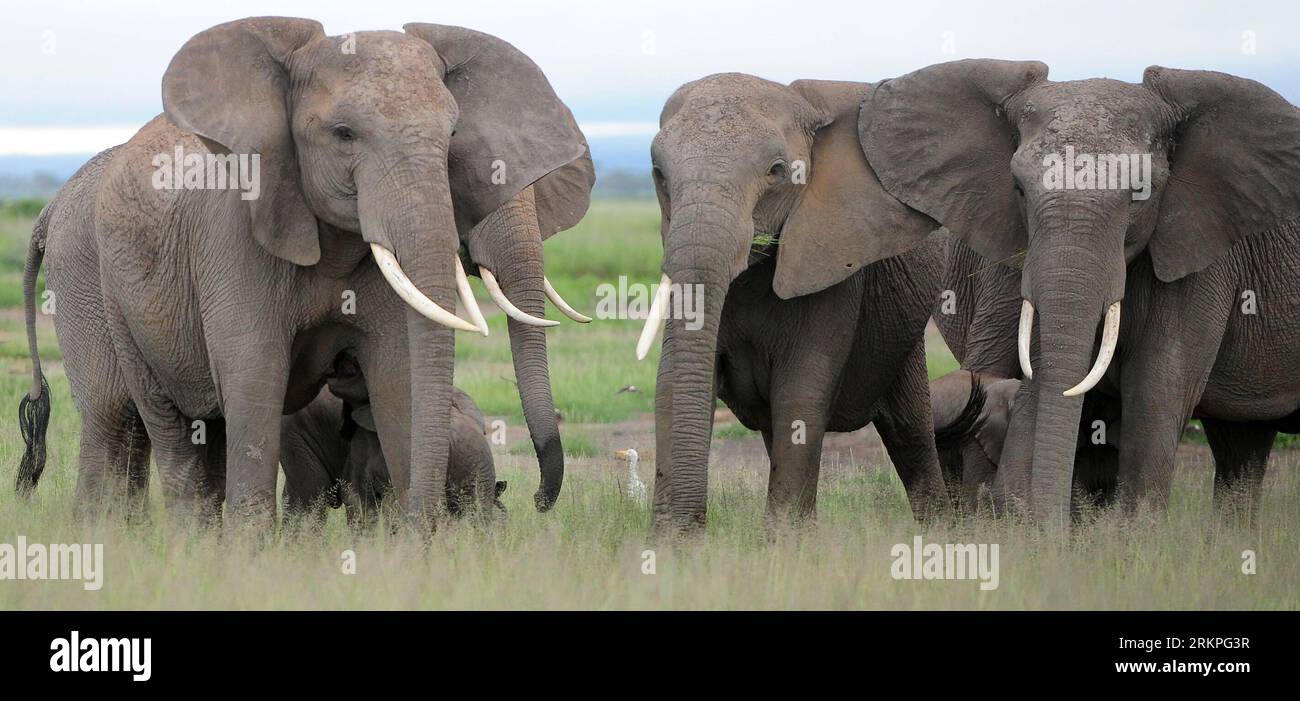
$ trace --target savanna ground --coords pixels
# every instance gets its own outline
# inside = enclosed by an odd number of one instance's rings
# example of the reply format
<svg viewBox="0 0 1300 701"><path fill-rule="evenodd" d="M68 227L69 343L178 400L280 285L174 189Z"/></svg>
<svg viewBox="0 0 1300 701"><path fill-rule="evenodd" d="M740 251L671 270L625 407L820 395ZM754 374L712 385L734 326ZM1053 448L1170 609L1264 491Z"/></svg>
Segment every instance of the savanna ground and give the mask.
<svg viewBox="0 0 1300 701"><path fill-rule="evenodd" d="M1222 523L1211 508L1212 463L1205 445L1191 437L1183 445L1168 511L1127 518L1110 512L1091 513L1069 538L1051 537L1007 518L921 527L912 520L904 494L872 428L827 438L816 525L766 536L763 522L767 465L761 439L720 409L710 479L707 536L687 545L647 545L648 509L623 495L626 466L612 455L620 447L639 450L641 479L650 484L654 461L652 411L657 349L642 363L633 358L640 321L601 320L586 326L568 322L550 331L552 375L568 460L563 495L551 513L535 513L536 465L519 410L503 315L492 315L490 338L459 335L455 381L492 417L506 421L507 440L495 450L510 517L489 530L456 524L442 529L428 546L404 533L353 537L336 511L321 536L274 536L269 543L167 529L156 482L151 491L152 524L128 528L115 522L79 523L70 518L79 426L50 319L42 318L39 345L54 396L46 473L32 501L18 500L11 487L22 450L15 411L31 377L21 314L21 274L27 238L40 204L16 203L0 208L0 543L14 543L19 535L40 543L104 543L103 590L88 593L79 582L0 581L0 609L198 608L203 609L463 608L538 609L860 609L1294 609L1300 602L1300 470L1289 442L1274 453L1257 528ZM656 283L659 257L658 212L654 202L597 202L581 226L546 242L547 273L565 297L590 314L597 285L627 275L630 282ZM997 543L1000 547L999 588L985 592L973 581L901 581L891 578L891 548L920 534L927 543ZM957 366L939 338L930 336L932 378ZM1245 550L1255 551L1257 574L1241 573ZM356 574L343 573L343 552L355 552ZM654 574L644 574L645 550L654 549Z"/></svg>

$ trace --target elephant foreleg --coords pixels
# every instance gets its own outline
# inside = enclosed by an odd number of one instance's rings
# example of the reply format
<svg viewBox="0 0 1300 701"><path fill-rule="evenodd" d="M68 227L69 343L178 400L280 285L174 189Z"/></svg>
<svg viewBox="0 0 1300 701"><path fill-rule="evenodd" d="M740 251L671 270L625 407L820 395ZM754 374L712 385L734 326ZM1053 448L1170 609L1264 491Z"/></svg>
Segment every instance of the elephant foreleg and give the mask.
<svg viewBox="0 0 1300 701"><path fill-rule="evenodd" d="M815 517L823 438L827 424L829 407L834 390L830 369L817 361L825 358L807 358L800 365L798 377L786 376L776 380L772 401L772 429L764 433L771 464L768 488L767 517L770 523L796 522Z"/></svg>

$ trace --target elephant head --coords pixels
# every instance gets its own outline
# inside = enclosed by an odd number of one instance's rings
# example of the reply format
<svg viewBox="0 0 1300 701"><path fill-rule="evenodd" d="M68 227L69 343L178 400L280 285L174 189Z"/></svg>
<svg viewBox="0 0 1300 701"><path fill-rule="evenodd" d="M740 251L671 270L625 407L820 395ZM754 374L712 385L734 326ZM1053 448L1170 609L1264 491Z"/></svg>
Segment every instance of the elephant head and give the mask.
<svg viewBox="0 0 1300 701"><path fill-rule="evenodd" d="M778 275L792 273L775 284L776 292L783 297L799 293L802 286L836 282L870 262L905 251L921 242L938 225L886 195L867 165L856 137L857 108L871 86L858 83L798 81L788 86L741 74L718 74L685 85L670 97L660 117L660 130L652 143L653 175L661 210L664 255L661 291L689 292L700 305L700 325L676 317L667 320L657 393L657 436L670 436L670 455L659 449L656 470L656 519L669 516L676 527L700 527L704 522L708 460L715 395L715 357L720 319L729 285L751 263L756 231L777 238ZM828 273L815 258L826 255L826 249L853 239L855 260ZM643 356L672 302L653 305L637 354ZM801 237L816 241L809 254L787 259L784 249L788 240Z"/></svg>
<svg viewBox="0 0 1300 701"><path fill-rule="evenodd" d="M169 120L202 138L216 151L260 156L260 196L247 202L250 232L269 254L302 267L332 262L321 255L324 230L351 232L367 243L383 276L407 306L408 357L410 378L409 444L397 451L410 467L408 503L414 515L427 520L440 508L446 476L453 341L451 330L482 331L453 313L457 293L474 320L480 319L460 259L461 231L467 238L478 225L512 202L531 209L543 232L571 225L585 208L587 193L575 190L585 175L586 144L569 114L532 63L502 41L464 29L409 24L407 33L382 31L327 37L318 22L289 18L252 18L219 25L192 37L175 56L163 77L163 103ZM514 254L484 251L478 261ZM482 248L508 245L485 236ZM511 279L511 285L542 284ZM549 483L559 489L558 474Z"/></svg>
<svg viewBox="0 0 1300 701"><path fill-rule="evenodd" d="M1000 261L1023 257L1020 362L1031 392L1016 410L1028 412L1026 422L1013 421L1006 445L1026 447L1003 456L997 491L1017 499L1043 520L1062 523L1067 517L1082 395L1104 378L1120 337L1120 315L1129 264L1145 254L1157 280L1167 284L1209 267L1244 236L1268 232L1300 214L1300 111L1261 84L1219 73L1148 68L1140 85L1107 79L1050 82L1044 63L968 59L932 66L881 84L862 106L859 127L865 154L885 188L903 202L933 217L988 259Z"/></svg>

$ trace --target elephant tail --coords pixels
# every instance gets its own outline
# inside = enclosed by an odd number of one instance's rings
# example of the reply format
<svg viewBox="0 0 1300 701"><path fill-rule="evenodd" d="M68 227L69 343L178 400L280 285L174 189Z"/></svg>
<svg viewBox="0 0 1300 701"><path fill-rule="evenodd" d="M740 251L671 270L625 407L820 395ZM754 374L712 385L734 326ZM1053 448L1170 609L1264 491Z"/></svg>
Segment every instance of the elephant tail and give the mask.
<svg viewBox="0 0 1300 701"><path fill-rule="evenodd" d="M33 370L32 385L27 395L22 398L19 408L19 424L25 447L17 475L16 490L20 496L28 496L33 492L44 469L46 458L46 435L50 414L50 390L41 368L37 343L35 306L36 286L44 254L47 230L52 204L48 204L41 212L34 226L27 254L23 283L24 303L29 352Z"/></svg>

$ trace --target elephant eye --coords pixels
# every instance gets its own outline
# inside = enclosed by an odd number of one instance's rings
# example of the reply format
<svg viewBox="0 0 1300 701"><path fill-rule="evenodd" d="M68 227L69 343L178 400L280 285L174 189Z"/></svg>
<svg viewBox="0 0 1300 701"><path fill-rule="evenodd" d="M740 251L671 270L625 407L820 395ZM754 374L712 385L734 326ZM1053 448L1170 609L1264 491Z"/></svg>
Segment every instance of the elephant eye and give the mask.
<svg viewBox="0 0 1300 701"><path fill-rule="evenodd" d="M777 178L783 178L787 171L786 163L782 160L778 160L771 165L768 170L768 175Z"/></svg>
<svg viewBox="0 0 1300 701"><path fill-rule="evenodd" d="M348 142L355 140L356 136L355 132L349 127L345 125L338 125L332 128L332 131L335 137L341 141Z"/></svg>

